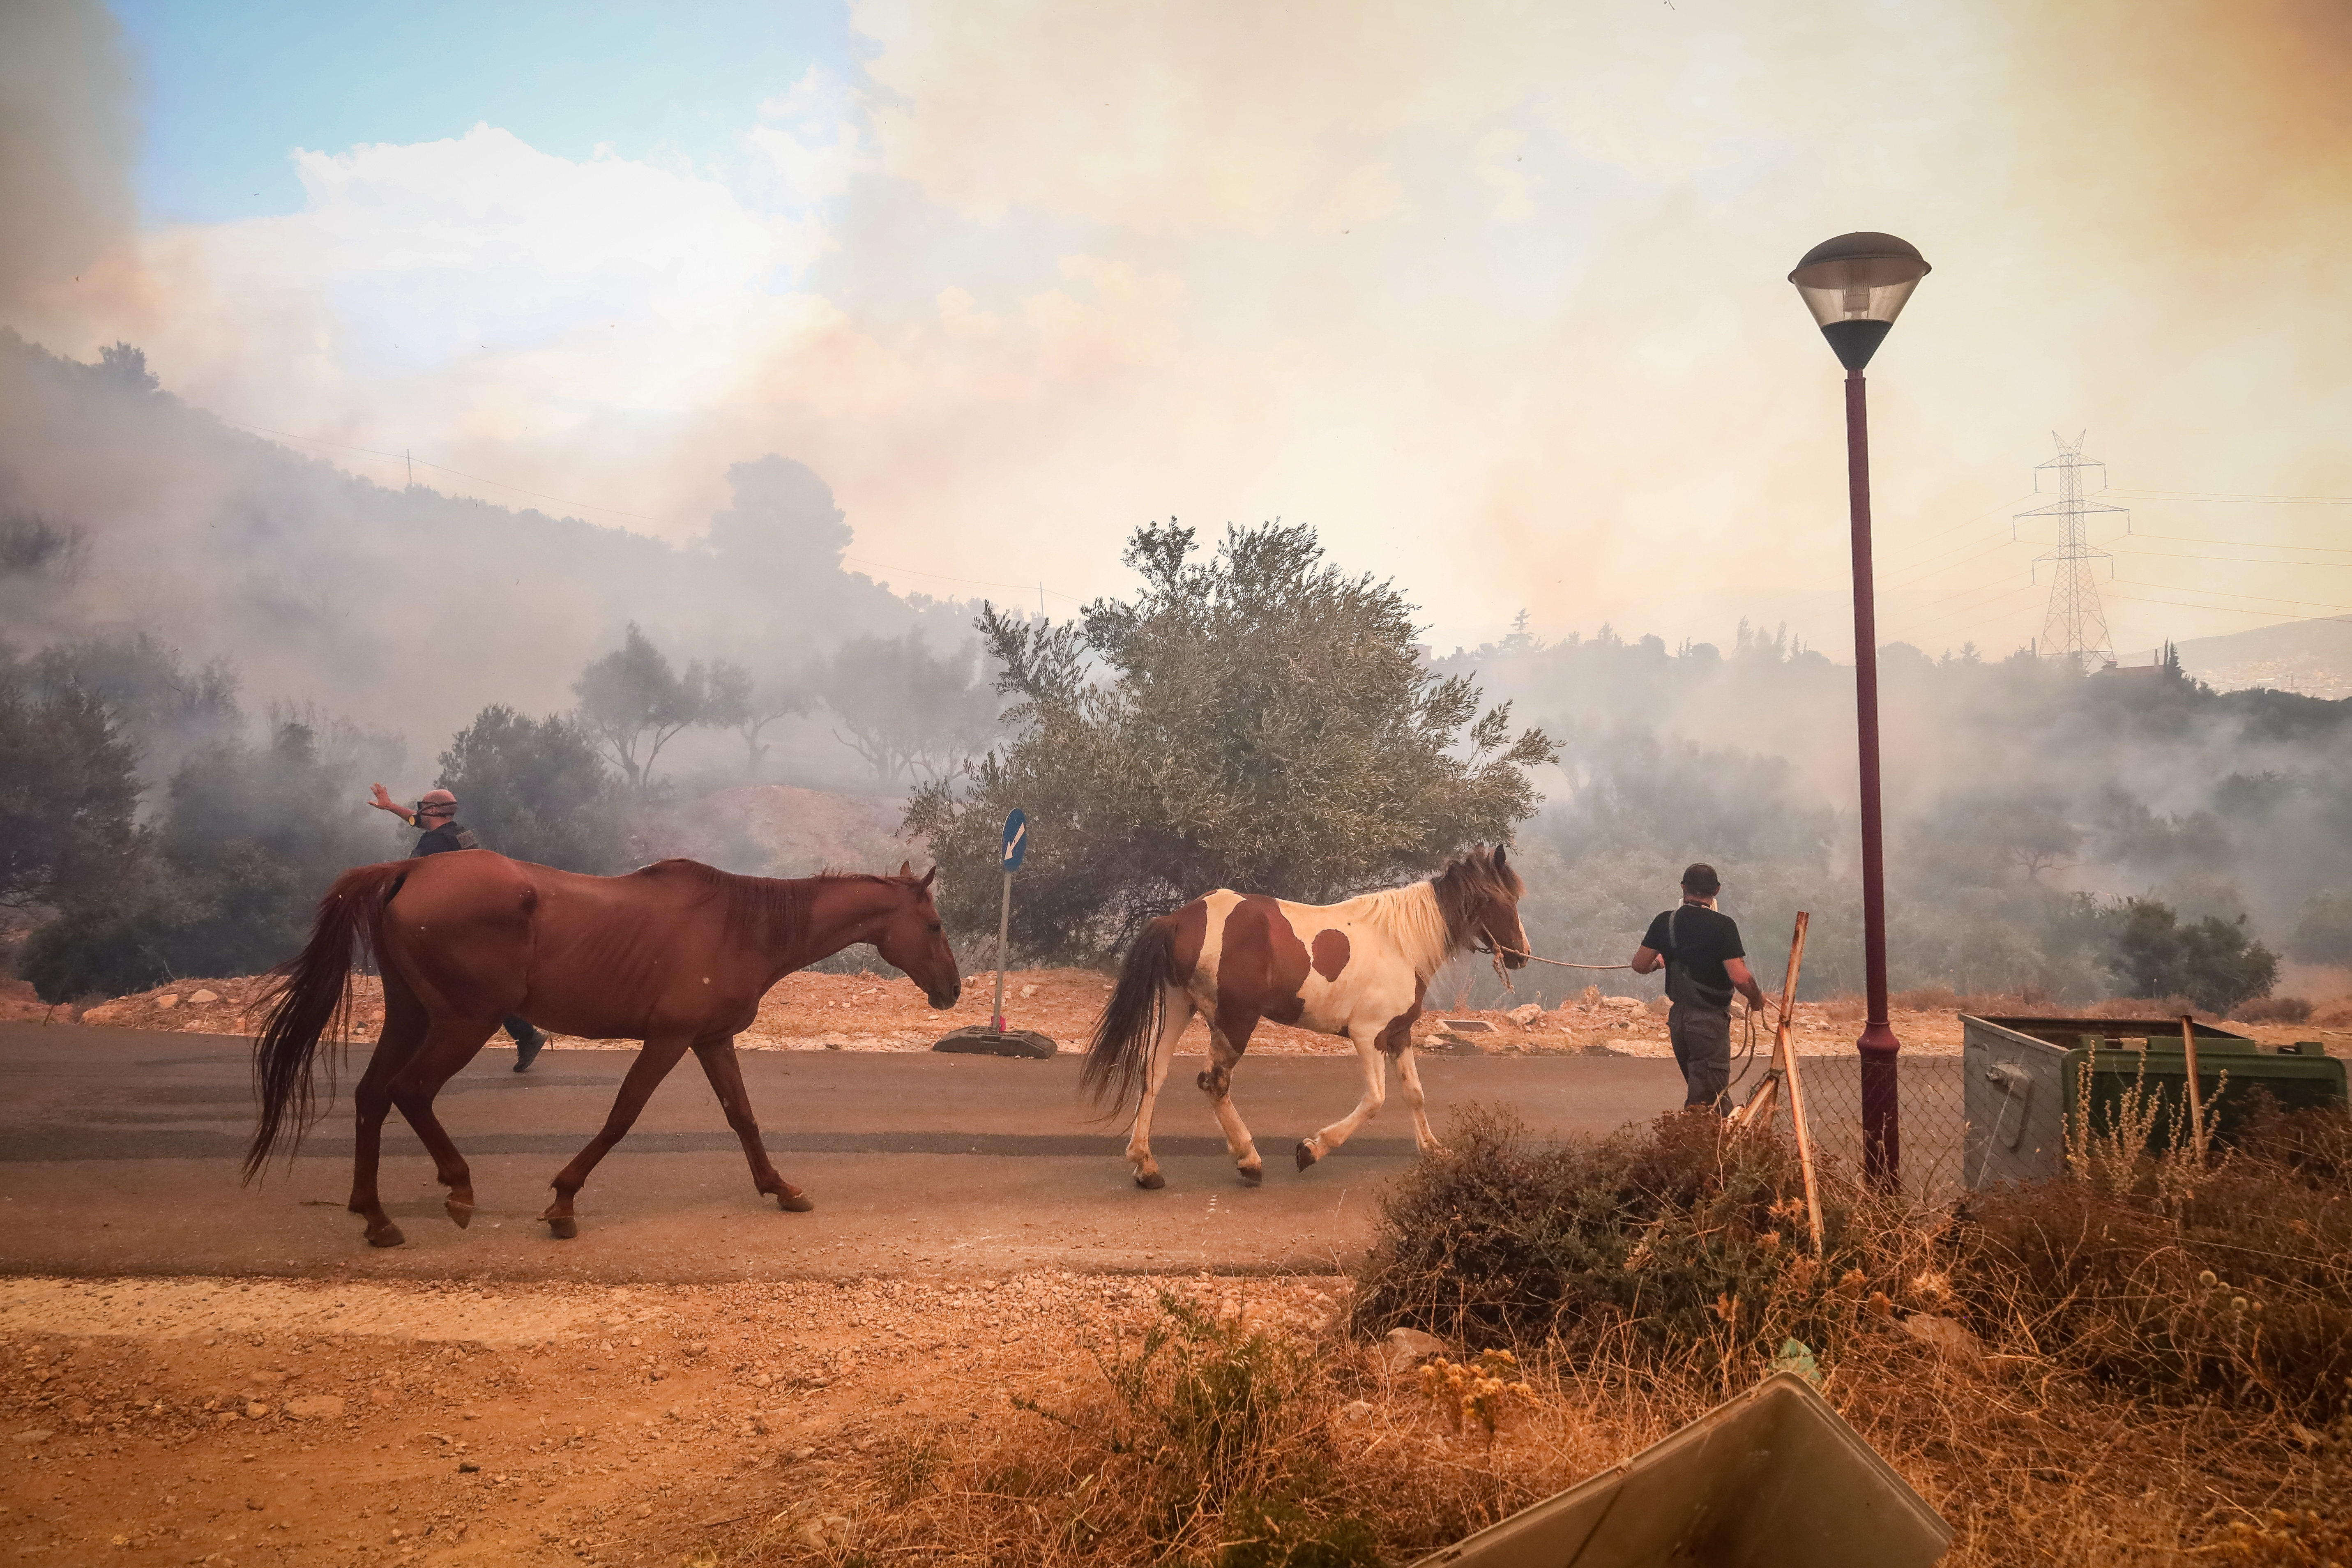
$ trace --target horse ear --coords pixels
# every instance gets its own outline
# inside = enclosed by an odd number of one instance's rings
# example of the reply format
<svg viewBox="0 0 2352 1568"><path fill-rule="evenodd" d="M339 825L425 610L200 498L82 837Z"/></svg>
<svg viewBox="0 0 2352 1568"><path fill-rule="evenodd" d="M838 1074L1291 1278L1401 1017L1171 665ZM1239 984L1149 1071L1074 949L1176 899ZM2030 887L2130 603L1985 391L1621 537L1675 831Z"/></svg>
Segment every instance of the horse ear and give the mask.
<svg viewBox="0 0 2352 1568"><path fill-rule="evenodd" d="M1493 867L1499 871L1506 868L1507 845L1497 844L1493 854Z"/></svg>
<svg viewBox="0 0 2352 1568"><path fill-rule="evenodd" d="M910 860L902 860L902 864L897 875L903 878L912 876Z"/></svg>
<svg viewBox="0 0 2352 1568"><path fill-rule="evenodd" d="M937 874L937 867L935 863L923 876L918 885L921 888L928 889Z"/></svg>

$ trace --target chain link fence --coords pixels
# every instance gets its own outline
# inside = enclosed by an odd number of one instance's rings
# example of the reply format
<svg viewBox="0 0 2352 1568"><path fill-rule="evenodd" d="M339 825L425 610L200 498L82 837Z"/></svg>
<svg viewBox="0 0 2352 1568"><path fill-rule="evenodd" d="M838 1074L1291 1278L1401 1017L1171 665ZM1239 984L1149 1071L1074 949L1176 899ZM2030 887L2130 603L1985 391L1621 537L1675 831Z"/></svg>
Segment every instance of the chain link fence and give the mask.
<svg viewBox="0 0 2352 1568"><path fill-rule="evenodd" d="M1962 1059L1957 1046L1905 1048L1897 1058L1898 1172L1901 1191L1915 1202L1927 1206L1948 1202L1963 1191L1963 1153L1967 1127ZM1864 1172L1860 1056L1852 1045L1799 1044L1797 1062L1818 1169L1827 1180L1860 1181Z"/></svg>

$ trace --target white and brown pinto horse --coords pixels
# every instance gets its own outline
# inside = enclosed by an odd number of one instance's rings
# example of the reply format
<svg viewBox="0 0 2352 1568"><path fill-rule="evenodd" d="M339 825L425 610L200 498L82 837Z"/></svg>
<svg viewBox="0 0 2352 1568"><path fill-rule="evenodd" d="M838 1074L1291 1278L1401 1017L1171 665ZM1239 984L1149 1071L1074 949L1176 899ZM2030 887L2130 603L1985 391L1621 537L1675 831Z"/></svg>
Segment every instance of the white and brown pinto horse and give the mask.
<svg viewBox="0 0 2352 1568"><path fill-rule="evenodd" d="M1243 1179L1255 1186L1263 1177L1262 1161L1230 1095L1231 1078L1260 1018L1351 1039L1364 1073L1364 1094L1351 1113L1297 1143L1295 1157L1302 1171L1336 1149L1380 1110L1385 1098L1385 1057L1396 1058L1421 1152L1442 1152L1428 1122L1410 1032L1432 978L1445 963L1484 941L1510 968L1523 967L1528 948L1516 907L1525 887L1498 846L1490 854L1482 845L1452 861L1433 879L1322 907L1219 889L1151 922L1126 957L1113 995L1095 1030L1080 1081L1097 1099L1137 1107L1127 1152L1139 1186L1159 1189L1165 1182L1149 1147L1152 1112L1178 1040L1197 1011L1210 1025L1211 1060L1197 1084L1210 1097Z"/></svg>

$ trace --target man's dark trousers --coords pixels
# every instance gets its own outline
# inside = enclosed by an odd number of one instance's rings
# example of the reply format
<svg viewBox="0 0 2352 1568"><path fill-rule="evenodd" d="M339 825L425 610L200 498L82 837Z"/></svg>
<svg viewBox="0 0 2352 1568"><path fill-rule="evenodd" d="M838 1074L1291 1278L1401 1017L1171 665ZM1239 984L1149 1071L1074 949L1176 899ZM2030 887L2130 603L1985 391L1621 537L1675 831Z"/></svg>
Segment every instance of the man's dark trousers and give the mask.
<svg viewBox="0 0 2352 1568"><path fill-rule="evenodd" d="M1686 1088L1685 1108L1711 1107L1720 1113L1728 1114L1730 1017L1728 1007L1712 1008L1696 1004L1678 1001L1671 1003L1668 1018L1669 1036L1675 1059L1685 1077Z"/></svg>

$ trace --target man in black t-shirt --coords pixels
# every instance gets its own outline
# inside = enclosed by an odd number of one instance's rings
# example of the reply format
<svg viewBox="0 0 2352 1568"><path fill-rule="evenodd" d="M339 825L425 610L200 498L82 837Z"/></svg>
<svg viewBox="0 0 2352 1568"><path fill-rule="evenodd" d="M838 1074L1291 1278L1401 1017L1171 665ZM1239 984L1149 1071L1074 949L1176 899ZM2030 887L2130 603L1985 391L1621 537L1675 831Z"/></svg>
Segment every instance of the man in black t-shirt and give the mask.
<svg viewBox="0 0 2352 1568"><path fill-rule="evenodd" d="M422 795L412 810L397 804L381 784L373 784L372 805L423 830L410 858L481 847L475 835L456 823L457 802L453 793L438 788ZM545 1043L545 1037L531 1024L516 1015L504 1019L504 1027L517 1044L517 1058L513 1071L525 1072Z"/></svg>
<svg viewBox="0 0 2352 1568"><path fill-rule="evenodd" d="M1735 992L1746 997L1752 1011L1763 1010L1764 996L1744 961L1744 951L1736 922L1713 908L1721 885L1713 867L1698 862L1682 875L1682 905L1654 919L1632 961L1633 970L1643 974L1665 966L1669 1037L1686 1085L1685 1109L1712 1108L1720 1114L1728 1114L1730 1003Z"/></svg>

